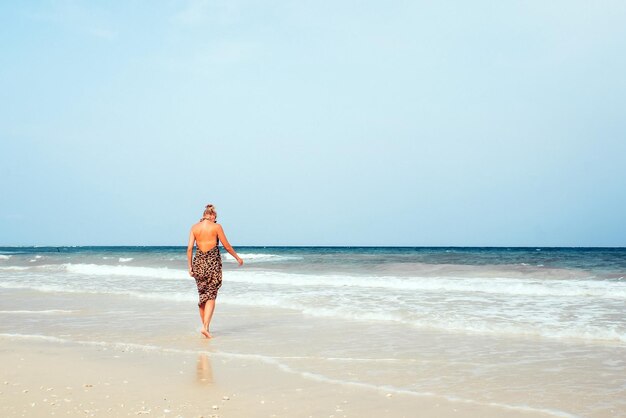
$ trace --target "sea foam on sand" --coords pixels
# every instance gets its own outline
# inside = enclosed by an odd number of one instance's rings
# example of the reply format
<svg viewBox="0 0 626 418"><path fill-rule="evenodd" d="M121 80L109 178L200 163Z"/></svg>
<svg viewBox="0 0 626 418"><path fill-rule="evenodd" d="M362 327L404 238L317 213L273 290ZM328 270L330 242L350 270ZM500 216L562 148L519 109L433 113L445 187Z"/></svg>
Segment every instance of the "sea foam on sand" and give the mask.
<svg viewBox="0 0 626 418"><path fill-rule="evenodd" d="M88 347L71 344L52 344L52 340L10 339L4 337L2 342L5 349L0 356L1 403L0 414L5 417L58 415L65 416L214 416L243 417L333 416L350 417L413 416L419 411L420 416L449 417L462 415L466 417L523 417L568 416L548 411L527 410L523 407L509 408L452 401L353 385L317 380L279 371L273 365L247 358L225 360L212 353L210 342L198 341L198 353L161 352L130 347Z"/></svg>

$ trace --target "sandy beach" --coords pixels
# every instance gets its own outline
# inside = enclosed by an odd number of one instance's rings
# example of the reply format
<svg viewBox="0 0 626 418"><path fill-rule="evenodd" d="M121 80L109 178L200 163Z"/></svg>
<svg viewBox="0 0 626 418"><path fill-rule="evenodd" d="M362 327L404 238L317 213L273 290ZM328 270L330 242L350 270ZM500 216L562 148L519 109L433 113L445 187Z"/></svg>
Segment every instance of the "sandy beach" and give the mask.
<svg viewBox="0 0 626 418"><path fill-rule="evenodd" d="M0 357L1 382L0 397L0 414L5 417L74 416L144 416L177 417L409 417L417 416L448 417L539 417L545 414L509 410L494 406L476 405L408 394L386 392L360 386L317 381L298 374L282 371L275 365L256 359L239 359L203 352L164 352L144 347L125 346L121 344L106 346L84 346L44 340L28 339L9 341L4 337ZM205 344L210 351L209 341Z"/></svg>

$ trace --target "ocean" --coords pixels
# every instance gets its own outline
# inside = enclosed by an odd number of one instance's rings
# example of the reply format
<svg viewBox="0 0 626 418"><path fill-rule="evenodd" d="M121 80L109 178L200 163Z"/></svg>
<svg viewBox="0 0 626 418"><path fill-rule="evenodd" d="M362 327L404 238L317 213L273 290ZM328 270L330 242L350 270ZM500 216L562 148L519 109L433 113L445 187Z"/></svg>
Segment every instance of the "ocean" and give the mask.
<svg viewBox="0 0 626 418"><path fill-rule="evenodd" d="M276 365L280 370L339 385L354 385L476 404L490 404L560 416L626 416L626 248L535 248L235 247L246 263L240 268L223 249L224 273L212 330L211 350L221 356L247 356ZM195 280L187 275L185 247L0 247L0 337L8 339L48 339L51 343L119 346L125 344L135 349L199 351L199 321Z"/></svg>

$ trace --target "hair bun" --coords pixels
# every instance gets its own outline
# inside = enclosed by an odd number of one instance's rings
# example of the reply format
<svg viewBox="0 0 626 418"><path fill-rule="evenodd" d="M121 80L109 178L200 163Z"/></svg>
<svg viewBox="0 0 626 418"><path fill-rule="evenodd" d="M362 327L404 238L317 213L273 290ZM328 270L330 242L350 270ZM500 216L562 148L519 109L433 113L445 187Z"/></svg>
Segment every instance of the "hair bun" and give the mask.
<svg viewBox="0 0 626 418"><path fill-rule="evenodd" d="M205 206L205 211L204 209L203 217L211 216L212 215L216 215L216 212L215 207L213 204L209 204Z"/></svg>

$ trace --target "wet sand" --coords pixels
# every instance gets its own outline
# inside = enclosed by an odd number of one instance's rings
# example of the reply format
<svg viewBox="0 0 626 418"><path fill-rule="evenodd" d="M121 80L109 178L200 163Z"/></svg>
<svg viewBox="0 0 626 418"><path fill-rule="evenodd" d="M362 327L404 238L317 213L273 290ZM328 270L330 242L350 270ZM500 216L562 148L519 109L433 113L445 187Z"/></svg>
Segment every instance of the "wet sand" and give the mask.
<svg viewBox="0 0 626 418"><path fill-rule="evenodd" d="M474 405L406 394L393 394L356 385L342 385L310 379L282 371L274 365L253 359L232 359L209 353L171 353L124 347L90 347L46 341L14 341L3 339L0 354L0 415L6 417L35 416L143 416L178 417L411 417L415 416L436 417L540 417L541 413L506 410L496 406ZM211 342L206 341L209 351Z"/></svg>

